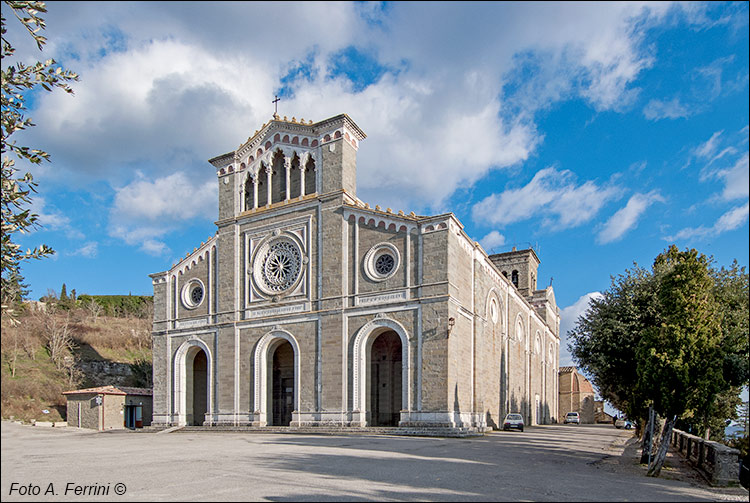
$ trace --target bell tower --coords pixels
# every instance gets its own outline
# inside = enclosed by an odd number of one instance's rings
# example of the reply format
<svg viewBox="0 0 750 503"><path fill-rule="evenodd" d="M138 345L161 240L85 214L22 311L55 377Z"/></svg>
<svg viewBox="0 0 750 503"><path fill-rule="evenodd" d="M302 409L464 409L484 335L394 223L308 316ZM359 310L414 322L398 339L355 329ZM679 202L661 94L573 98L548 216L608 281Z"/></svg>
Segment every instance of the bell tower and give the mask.
<svg viewBox="0 0 750 503"><path fill-rule="evenodd" d="M356 154L360 143L366 136L348 115L342 114L319 122L274 117L271 121L265 124L234 151L208 160L216 168L219 184L219 220L235 217L246 212L260 211L313 196L342 191L356 198Z"/></svg>

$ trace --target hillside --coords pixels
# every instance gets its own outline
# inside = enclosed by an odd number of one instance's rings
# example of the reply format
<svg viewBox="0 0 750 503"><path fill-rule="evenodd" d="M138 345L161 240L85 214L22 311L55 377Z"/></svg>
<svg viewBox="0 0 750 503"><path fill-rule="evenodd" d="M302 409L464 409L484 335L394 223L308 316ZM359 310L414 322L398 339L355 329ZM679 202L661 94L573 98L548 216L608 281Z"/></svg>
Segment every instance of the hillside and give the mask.
<svg viewBox="0 0 750 503"><path fill-rule="evenodd" d="M2 319L2 364L0 401L2 417L29 420L65 421L66 403L62 391L110 384L151 387L151 318L147 310L139 317L133 315L115 316L101 315L107 310L85 307L71 307L66 310L57 308L53 305L36 303L28 306L13 323L9 316Z"/></svg>

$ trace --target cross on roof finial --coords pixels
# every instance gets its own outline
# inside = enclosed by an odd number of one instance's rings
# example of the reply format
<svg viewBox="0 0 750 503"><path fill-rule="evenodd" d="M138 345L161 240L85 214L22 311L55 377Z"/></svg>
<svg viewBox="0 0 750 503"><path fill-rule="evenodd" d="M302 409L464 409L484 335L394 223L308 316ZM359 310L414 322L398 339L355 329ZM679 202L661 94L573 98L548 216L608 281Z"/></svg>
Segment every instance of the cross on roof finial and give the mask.
<svg viewBox="0 0 750 503"><path fill-rule="evenodd" d="M272 102L275 106L274 119L278 119L278 111L277 106L278 108L278 103L280 100L280 98L276 95L275 94L275 98Z"/></svg>

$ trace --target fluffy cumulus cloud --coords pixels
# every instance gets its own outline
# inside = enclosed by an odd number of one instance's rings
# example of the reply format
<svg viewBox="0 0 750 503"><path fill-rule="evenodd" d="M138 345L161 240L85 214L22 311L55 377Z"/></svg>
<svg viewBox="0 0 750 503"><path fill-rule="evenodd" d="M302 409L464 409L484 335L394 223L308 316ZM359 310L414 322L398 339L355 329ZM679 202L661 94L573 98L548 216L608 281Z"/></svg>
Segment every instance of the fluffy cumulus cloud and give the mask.
<svg viewBox="0 0 750 503"><path fill-rule="evenodd" d="M484 250L489 253L493 253L495 248L501 247L505 244L506 240L505 236L501 234L497 231L493 230L481 239L480 243Z"/></svg>
<svg viewBox="0 0 750 503"><path fill-rule="evenodd" d="M567 347L569 341L567 333L574 328L579 317L585 314L589 307L591 300L602 298L604 296L599 292L591 292L582 296L573 304L560 310L560 336L561 340L560 355L560 366L566 366L575 365Z"/></svg>
<svg viewBox="0 0 750 503"><path fill-rule="evenodd" d="M520 188L507 190L499 194L490 195L475 205L472 210L472 216L475 221L499 226L503 226L536 217L542 217L546 226L560 230L577 226L590 221L608 201L618 198L621 191L615 186L600 186L591 180L577 185L574 174L567 170L559 171L554 168L546 168L539 171L528 184Z"/></svg>
<svg viewBox="0 0 750 503"><path fill-rule="evenodd" d="M621 110L629 106L638 92L633 82L654 60L642 40L649 26L664 18L671 5L658 3L570 4L499 3L468 6L458 3L328 4L192 3L175 8L170 4L79 3L49 8L48 53L82 75L74 98L57 92L38 97L33 114L39 126L27 132L29 144L39 144L54 154L55 169L44 174L60 183L100 180L116 187L143 187L134 174L139 168L156 182L182 172L187 179L202 179L211 169L204 160L235 148L272 115L271 98L283 88L280 114L318 120L346 111L369 136L359 152L358 166L359 195L364 199L408 211L439 207L459 188L469 187L490 171L516 165L528 159L544 138L537 130L535 113L564 99L581 98L597 110ZM552 182L558 192L530 209L550 209L561 226L575 226L591 218L611 194L589 181L578 187ZM136 196L119 188L112 212L116 234L152 253L160 249L154 222L125 201ZM370 64L371 80L359 82L336 64L342 53L355 50L357 62ZM178 228L180 220L169 215L167 228ZM564 175L549 172L539 184ZM512 212L498 224L520 218ZM21 47L19 54L37 56ZM243 20L236 27L226 20Z"/></svg>
<svg viewBox="0 0 750 503"><path fill-rule="evenodd" d="M652 191L646 194L637 193L630 198L625 206L613 214L607 221L598 235L597 240L600 244L604 244L616 241L620 239L629 231L633 229L637 226L638 220L651 205L656 202L664 202L664 198L660 195L658 191Z"/></svg>

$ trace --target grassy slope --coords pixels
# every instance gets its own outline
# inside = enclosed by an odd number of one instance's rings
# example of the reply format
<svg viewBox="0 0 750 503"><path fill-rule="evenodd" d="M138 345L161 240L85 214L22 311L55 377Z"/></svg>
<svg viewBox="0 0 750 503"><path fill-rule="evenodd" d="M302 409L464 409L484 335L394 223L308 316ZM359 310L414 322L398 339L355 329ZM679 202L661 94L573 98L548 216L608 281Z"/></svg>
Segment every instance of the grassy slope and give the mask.
<svg viewBox="0 0 750 503"><path fill-rule="evenodd" d="M64 420L66 402L62 392L83 387L111 384L105 376L79 374L71 381L67 371L56 368L45 346L43 322L40 314L28 313L20 316L18 326L12 326L7 319L2 319L2 341L1 402L3 418L13 417L25 421L36 420L59 421ZM77 361L105 361L125 363L132 363L139 359L151 360L150 319L99 317L96 321L80 309L55 315L62 317L69 315L69 328L75 344L73 354ZM10 376L15 353L15 377Z"/></svg>

